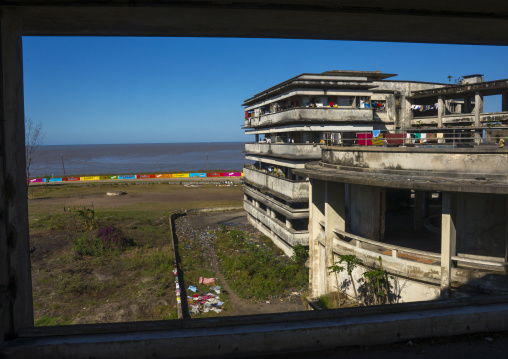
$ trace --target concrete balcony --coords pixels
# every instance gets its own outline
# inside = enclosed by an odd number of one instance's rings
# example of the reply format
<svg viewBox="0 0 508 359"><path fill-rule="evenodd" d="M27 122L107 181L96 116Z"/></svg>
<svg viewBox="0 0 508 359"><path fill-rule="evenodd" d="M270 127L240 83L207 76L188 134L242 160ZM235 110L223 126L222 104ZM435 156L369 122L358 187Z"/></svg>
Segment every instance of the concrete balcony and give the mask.
<svg viewBox="0 0 508 359"><path fill-rule="evenodd" d="M280 143L282 144L274 143L247 143L245 146L245 151L251 154L265 155L279 157L294 157L300 159L321 159L321 146L317 145L315 146L311 144L290 144Z"/></svg>
<svg viewBox="0 0 508 359"><path fill-rule="evenodd" d="M257 170L251 167L246 166L244 169L244 181L245 181L257 187L261 190L265 190L270 192L279 197L289 200L306 202L308 201L309 191L308 181L295 181L279 178L262 171Z"/></svg>
<svg viewBox="0 0 508 359"><path fill-rule="evenodd" d="M292 247L298 244L308 246L309 235L307 231L297 231L293 229L289 229L281 222L275 218L270 217L268 214L259 208L256 208L252 203L248 201L244 201L244 208L248 214L254 218L258 222L259 222L265 226L264 230L269 229L270 233L269 236L273 237L271 232L288 244Z"/></svg>
<svg viewBox="0 0 508 359"><path fill-rule="evenodd" d="M245 121L245 127L257 127L279 125L287 123L299 123L326 122L352 123L373 122L373 110L369 108L294 108L273 113L262 115L259 117L253 117Z"/></svg>
<svg viewBox="0 0 508 359"><path fill-rule="evenodd" d="M443 116L443 125L451 125L463 123L468 124L473 124L475 121L475 116L472 112L471 114L457 114L447 115ZM508 112L495 112L491 113L480 113L480 121L482 124L499 122L504 123L508 122ZM411 120L411 125L414 126L438 126L438 116L433 116L431 117L416 117Z"/></svg>

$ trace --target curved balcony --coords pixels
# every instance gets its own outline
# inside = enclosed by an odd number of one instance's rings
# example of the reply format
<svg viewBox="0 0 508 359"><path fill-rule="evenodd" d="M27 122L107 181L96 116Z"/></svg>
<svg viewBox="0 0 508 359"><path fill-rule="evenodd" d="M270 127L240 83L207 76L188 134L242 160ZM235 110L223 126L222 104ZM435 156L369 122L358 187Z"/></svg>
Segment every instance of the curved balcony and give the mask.
<svg viewBox="0 0 508 359"><path fill-rule="evenodd" d="M309 194L309 188L308 181L293 181L280 178L270 175L265 172L257 170L251 167L246 166L244 169L244 181L248 182L262 190L266 190L272 192L277 196L289 200L307 202Z"/></svg>
<svg viewBox="0 0 508 359"><path fill-rule="evenodd" d="M261 210L255 207L248 201L244 201L244 208L248 214L260 222L272 232L291 246L299 244L306 246L308 245L309 236L308 231L299 231L292 229L288 229L283 223L276 219L271 217Z"/></svg>
<svg viewBox="0 0 508 359"><path fill-rule="evenodd" d="M250 154L254 154L278 157L292 157L300 159L321 159L321 146L315 146L312 144L306 144L264 143L247 143L244 150Z"/></svg>
<svg viewBox="0 0 508 359"><path fill-rule="evenodd" d="M361 122L373 122L373 110L370 108L293 108L273 113L262 115L259 117L252 117L245 121L245 127L251 128L255 127L270 126L288 123L299 123L326 122L358 123Z"/></svg>

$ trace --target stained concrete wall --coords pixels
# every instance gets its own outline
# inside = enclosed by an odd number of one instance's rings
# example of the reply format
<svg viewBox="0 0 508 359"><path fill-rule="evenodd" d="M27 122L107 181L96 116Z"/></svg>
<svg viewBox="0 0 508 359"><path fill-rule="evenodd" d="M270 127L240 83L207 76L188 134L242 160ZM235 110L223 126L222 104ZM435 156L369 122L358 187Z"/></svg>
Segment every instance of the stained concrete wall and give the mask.
<svg viewBox="0 0 508 359"><path fill-rule="evenodd" d="M263 188L274 192L284 197L295 200L308 201L308 181L293 181L279 178L257 170L246 167L244 167L244 178L245 180Z"/></svg>
<svg viewBox="0 0 508 359"><path fill-rule="evenodd" d="M373 147L349 148L324 148L322 150L322 161L329 164L359 168L371 171L396 170L413 171L420 173L426 171L434 173L438 172L442 175L450 175L459 174L469 177L476 177L478 173L483 177L490 175L506 175L508 171L508 150L502 149L485 149L479 148L465 149L456 149L406 148L377 148Z"/></svg>
<svg viewBox="0 0 508 359"><path fill-rule="evenodd" d="M350 199L349 206L351 222L350 229L352 234L373 240L380 241L384 240L384 229L386 202L386 193L384 188L378 187L358 185L350 184Z"/></svg>
<svg viewBox="0 0 508 359"><path fill-rule="evenodd" d="M324 122L335 122L350 123L373 122L373 113L372 109L364 108L365 109L355 108L298 108L296 109L290 109L278 112L260 116L259 118L252 118L250 127L255 127L281 124L286 123L301 123Z"/></svg>
<svg viewBox="0 0 508 359"><path fill-rule="evenodd" d="M300 159L321 159L321 146L315 146L312 144L299 144L257 143L247 143L244 150L250 154L256 154L272 156L280 156L297 157Z"/></svg>
<svg viewBox="0 0 508 359"><path fill-rule="evenodd" d="M507 212L508 196L504 195L495 195L468 193L457 193L457 207L456 232L457 238L456 242L458 254L471 255L478 259L482 257L494 257L504 260L507 252Z"/></svg>

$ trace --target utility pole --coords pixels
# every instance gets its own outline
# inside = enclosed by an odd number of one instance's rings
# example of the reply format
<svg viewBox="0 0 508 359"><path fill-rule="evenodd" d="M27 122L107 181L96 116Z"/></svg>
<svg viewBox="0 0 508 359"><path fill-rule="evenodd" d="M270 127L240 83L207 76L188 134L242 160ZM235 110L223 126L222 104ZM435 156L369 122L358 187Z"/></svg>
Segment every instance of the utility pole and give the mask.
<svg viewBox="0 0 508 359"><path fill-rule="evenodd" d="M64 163L63 154L61 154L61 158L63 170L64 176L65 178L66 176Z"/></svg>

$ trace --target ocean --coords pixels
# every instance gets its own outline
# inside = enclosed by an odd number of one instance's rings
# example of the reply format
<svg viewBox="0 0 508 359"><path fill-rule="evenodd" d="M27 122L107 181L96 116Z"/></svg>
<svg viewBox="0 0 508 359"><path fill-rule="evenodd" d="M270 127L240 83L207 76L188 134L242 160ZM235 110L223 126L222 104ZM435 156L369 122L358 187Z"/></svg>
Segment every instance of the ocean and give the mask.
<svg viewBox="0 0 508 359"><path fill-rule="evenodd" d="M45 145L40 147L33 160L30 177L38 177L49 176L60 177L64 176L64 167L66 176L113 174L159 173L172 172L203 172L216 170L233 171L241 171L244 164L252 162L244 159L244 142L224 142L220 143L179 143L157 144L121 144L99 145Z"/></svg>

